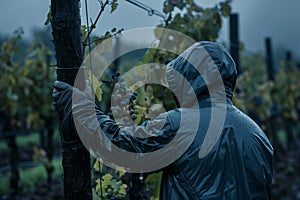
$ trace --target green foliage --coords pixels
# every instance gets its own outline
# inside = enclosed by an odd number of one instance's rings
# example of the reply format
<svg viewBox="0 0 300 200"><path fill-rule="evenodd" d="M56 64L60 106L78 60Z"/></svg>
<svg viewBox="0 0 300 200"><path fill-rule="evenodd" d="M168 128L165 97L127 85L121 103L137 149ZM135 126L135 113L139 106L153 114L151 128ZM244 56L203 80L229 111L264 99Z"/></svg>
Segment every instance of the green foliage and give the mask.
<svg viewBox="0 0 300 200"><path fill-rule="evenodd" d="M21 37L19 34L9 40L4 42L1 47L0 58L0 91L1 97L0 101L1 107L0 111L2 112L6 112L6 114L10 114L12 116L16 115L17 111L17 104L19 97L19 93L18 95L19 90L17 87L13 87L17 84L17 81L14 75L17 73L17 70L20 65L20 64L15 62L14 57L17 53L18 52L18 48L16 48L17 43L18 39L19 41Z"/></svg>
<svg viewBox="0 0 300 200"><path fill-rule="evenodd" d="M48 10L46 21L45 20L44 25L48 25L49 24L51 20L51 16L52 12L51 9L51 5L49 5L49 12Z"/></svg>
<svg viewBox="0 0 300 200"><path fill-rule="evenodd" d="M156 173L149 175L145 181L147 186L147 190L153 191L153 193L151 197L151 200L159 199L160 191L160 184L161 186L160 181L162 176L162 172L158 172L160 173Z"/></svg>
<svg viewBox="0 0 300 200"><path fill-rule="evenodd" d="M163 9L164 13L168 16L166 21L158 26L180 32L180 33L190 37L195 41L201 41L203 40L214 41L218 38L220 30L222 26L222 17L226 17L230 15L231 11L231 5L230 7L231 0L225 0L216 5L212 7L203 8L192 0L168 0L170 1L165 1ZM163 46L168 43L168 49L174 52L181 52L186 49L188 44L190 45L190 43L186 41L181 41L180 37L175 33L170 34L168 31L167 35L164 30L160 29L155 30L155 35L160 42L156 47ZM162 50L157 50L153 49L148 51L144 58L143 62L146 63L150 61L157 63L165 64L176 57L178 55L171 54Z"/></svg>
<svg viewBox="0 0 300 200"><path fill-rule="evenodd" d="M115 199L122 199L125 197L126 193L126 189L127 185L122 183L122 181L120 179L122 175L123 175L122 170L117 171L121 173L114 173L119 175L116 177L114 177L110 174L106 174L100 178L98 179L96 179L96 185L94 191L95 191L95 195L94 199L98 197L104 196L105 199L110 199L111 197L115 197ZM104 164L98 160L97 159L94 165L94 169L97 171L101 171L102 169L102 165Z"/></svg>
<svg viewBox="0 0 300 200"><path fill-rule="evenodd" d="M29 112L27 119L27 127L36 129L42 127L46 119L51 119L54 115L51 96L52 96L52 84L55 78L55 74L53 69L50 69L49 65L51 53L43 44L33 44L29 50L28 48L28 53L25 58L25 62L22 68L20 68L18 75L22 81L20 84L23 85L24 93L21 93L23 97L21 102L24 104L24 107L28 113Z"/></svg>
<svg viewBox="0 0 300 200"><path fill-rule="evenodd" d="M163 11L168 15L167 21L163 24L158 25L158 27L163 27L177 31L190 37L196 41L207 40L212 41L216 40L222 25L222 17L228 17L231 11L230 1L226 0L210 8L203 8L191 0L169 0L164 3ZM157 112L160 104L166 110L174 109L176 106L175 102L171 93L161 86L157 86L151 91L155 91L156 95L146 92L148 85L145 85L144 88L139 88L138 102L146 108L146 119L151 117L153 113ZM181 38L173 32L171 36L170 33L158 28L155 31L155 35L160 42L157 47L168 45L168 49L174 52L181 52L187 48L190 42L184 41L176 38ZM167 63L178 55L154 48L148 50L146 54L144 55L142 63L150 63L148 62L163 64ZM164 83L166 77L157 77L157 74L165 74L163 73L155 73L157 81ZM159 70L160 67L154 66L152 70ZM152 72L148 72L150 77ZM151 104L148 100L151 99ZM148 102L145 102L146 98ZM156 110L155 112L151 111Z"/></svg>
<svg viewBox="0 0 300 200"><path fill-rule="evenodd" d="M110 12L112 13L117 9L118 5L118 0L112 0L111 5L111 11Z"/></svg>
<svg viewBox="0 0 300 200"><path fill-rule="evenodd" d="M184 34L189 36L197 41L205 40L214 41L218 37L219 31L222 25L222 16L227 17L231 13L230 0L223 1L213 7L204 8L199 5L193 0L179 0L175 1L169 0L170 1L165 1L163 11L169 15L166 28L178 31ZM159 25L163 27L163 24Z"/></svg>
<svg viewBox="0 0 300 200"><path fill-rule="evenodd" d="M267 81L266 72L266 68L262 54L256 54L249 56L242 56L242 68L243 74L239 76L237 82L233 99L234 104L239 108L246 113L252 112L256 114L262 122L261 126L265 130L267 125L266 122L269 117L270 117L272 105L272 100L270 95L272 87L273 87L273 83Z"/></svg>
<svg viewBox="0 0 300 200"><path fill-rule="evenodd" d="M300 72L292 62L283 62L281 67L277 72L275 76L275 81L268 81L266 74L266 66L262 54L256 54L251 56L243 57L242 68L243 74L238 77L237 85L233 101L234 101L235 105L248 114L255 115L260 122L263 129L266 130L268 121L272 114L277 113L286 120L298 121L299 115L300 90L299 92L300 84L297 78L300 76Z"/></svg>
<svg viewBox="0 0 300 200"><path fill-rule="evenodd" d="M26 53L21 60L16 58L18 51L18 41L21 40L21 35L19 34L4 42L1 48L0 57L0 93L2 97L0 100L0 112L9 119L9 123L8 127L13 128L20 127L21 125L20 119L25 116L26 120L26 128L31 129L36 129L41 128L44 124L46 119L52 118L53 112L51 98L52 83L54 79L54 71L49 68L48 65L50 61L51 52L41 43L33 43L26 51Z"/></svg>
<svg viewBox="0 0 300 200"><path fill-rule="evenodd" d="M283 62L281 68L277 74L276 74L274 87L272 92L274 101L279 105L281 105L283 110L282 111L282 115L284 119L292 120L293 121L297 121L299 118L297 110L299 111L300 109L300 89L299 91L300 85L299 78L300 74L300 70L296 68L295 64L291 62Z"/></svg>
<svg viewBox="0 0 300 200"><path fill-rule="evenodd" d="M117 37L121 34L124 29L122 28L118 30L119 29L113 28L112 27L111 31L106 31L104 35L99 37L98 36L94 36L92 41L95 45L95 46L99 44L105 40L111 38Z"/></svg>
<svg viewBox="0 0 300 200"><path fill-rule="evenodd" d="M229 16L231 12L231 8L229 4L227 3L229 2L221 2L220 4L222 16L227 17Z"/></svg>
<svg viewBox="0 0 300 200"><path fill-rule="evenodd" d="M161 85L155 84L146 84L145 86L141 87L136 90L138 94L137 98L137 102L139 106L139 110L138 119L140 119L138 124L139 124L146 120L153 119L163 112L176 108L176 104L173 98L171 91L167 88ZM142 113L142 116L139 115Z"/></svg>

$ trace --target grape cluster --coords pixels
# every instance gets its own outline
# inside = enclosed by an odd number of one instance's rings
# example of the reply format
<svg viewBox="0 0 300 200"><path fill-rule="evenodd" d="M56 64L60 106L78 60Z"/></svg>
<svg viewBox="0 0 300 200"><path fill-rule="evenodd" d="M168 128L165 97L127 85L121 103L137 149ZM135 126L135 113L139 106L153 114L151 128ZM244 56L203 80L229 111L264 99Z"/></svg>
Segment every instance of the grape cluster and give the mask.
<svg viewBox="0 0 300 200"><path fill-rule="evenodd" d="M108 187L107 189L106 187L106 191L104 195L104 199L107 200L123 200L125 198L125 194L120 194L120 191L117 189L113 189L112 187ZM116 183L120 185L118 187L119 189L122 184L121 180L120 182L118 182Z"/></svg>
<svg viewBox="0 0 300 200"><path fill-rule="evenodd" d="M137 93L132 91L131 89L127 88L124 82L124 78L120 76L120 72L116 72L114 75L114 85L113 83L114 89L111 98L111 112L113 117L115 121L121 125L128 126L133 126L135 125L134 121L137 117L138 112L136 99L137 97Z"/></svg>

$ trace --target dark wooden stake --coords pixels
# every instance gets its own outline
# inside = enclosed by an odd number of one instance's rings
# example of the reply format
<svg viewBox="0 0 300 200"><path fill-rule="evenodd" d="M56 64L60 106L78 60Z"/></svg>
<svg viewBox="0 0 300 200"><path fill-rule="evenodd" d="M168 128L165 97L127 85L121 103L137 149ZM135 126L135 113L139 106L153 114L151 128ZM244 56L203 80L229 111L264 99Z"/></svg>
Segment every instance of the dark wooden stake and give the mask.
<svg viewBox="0 0 300 200"><path fill-rule="evenodd" d="M288 145L287 143L288 150L289 150L293 149L291 148L300 149L300 144L297 138L296 134L294 130L294 121L290 118L286 118L288 119L284 119L285 128L287 135L287 139ZM292 73L292 53L289 51L287 51L286 54L286 65L285 67L286 73ZM287 82L288 86L288 90L290 90L291 80L288 79ZM289 94L292 91L288 91Z"/></svg>
<svg viewBox="0 0 300 200"><path fill-rule="evenodd" d="M270 81L274 81L274 69L273 58L272 49L271 38L267 37L265 40L266 50L266 62L267 68L268 80Z"/></svg>
<svg viewBox="0 0 300 200"><path fill-rule="evenodd" d="M83 61L82 43L81 34L81 21L79 7L79 0L51 0L51 9L52 15L51 20L53 41L55 46L57 65L57 80L63 81L73 85L79 69ZM83 145L77 133L70 130L61 130L60 135L61 135L62 151L62 161L64 174L64 191L65 199L70 200L92 200L91 182L90 161L90 157L89 153ZM61 123L63 116L59 116ZM83 75L80 79L84 80Z"/></svg>
<svg viewBox="0 0 300 200"><path fill-rule="evenodd" d="M278 115L275 113L279 112L277 110L277 105L273 99L273 95L271 91L272 104L271 113L271 115L268 121L268 135L271 136L272 142L275 147L275 157L278 158L278 155L277 150L280 152L284 153L285 149L283 148L282 144L280 144L277 132L278 126L277 128L277 123ZM265 38L265 48L266 52L265 54L266 58L265 60L266 64L267 76L268 81L275 81L274 62L273 58L272 45L272 41L270 37Z"/></svg>
<svg viewBox="0 0 300 200"><path fill-rule="evenodd" d="M10 161L11 168L10 187L10 197L12 200L16 199L16 197L20 188L19 187L19 181L20 177L18 168L18 164L19 156L18 147L16 141L16 134L14 133L9 133L8 138L8 143L7 143L11 150Z"/></svg>
<svg viewBox="0 0 300 200"><path fill-rule="evenodd" d="M47 127L47 152L48 166L46 167L47 173L48 184L51 184L52 180L53 168L52 162L53 156L53 138L54 130L51 126Z"/></svg>
<svg viewBox="0 0 300 200"><path fill-rule="evenodd" d="M239 21L238 14L231 14L230 17L230 51L231 55L233 58L236 64L237 71L238 75L242 73L240 66L240 62L239 47L239 27L238 25Z"/></svg>

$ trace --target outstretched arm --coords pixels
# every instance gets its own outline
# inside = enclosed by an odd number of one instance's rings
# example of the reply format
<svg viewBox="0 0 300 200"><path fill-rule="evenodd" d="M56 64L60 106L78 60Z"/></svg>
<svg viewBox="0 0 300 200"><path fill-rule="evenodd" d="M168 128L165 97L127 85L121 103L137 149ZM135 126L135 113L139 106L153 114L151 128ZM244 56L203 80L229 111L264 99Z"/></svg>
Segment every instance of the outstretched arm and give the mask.
<svg viewBox="0 0 300 200"><path fill-rule="evenodd" d="M119 127L117 123L106 115L99 109L91 98L85 93L77 89L72 87L67 83L56 81L54 85L53 99L55 108L61 117L63 130L69 130L76 131L86 147L91 149L94 153L108 162L120 165L125 167L138 169L150 166L142 166L145 165L157 166L167 160L175 161L171 159L176 157L175 151L176 146L169 144L175 136L177 132L176 128L169 118L167 113L162 114L153 121L145 121L142 125L133 127ZM158 153L153 152L158 151Z"/></svg>

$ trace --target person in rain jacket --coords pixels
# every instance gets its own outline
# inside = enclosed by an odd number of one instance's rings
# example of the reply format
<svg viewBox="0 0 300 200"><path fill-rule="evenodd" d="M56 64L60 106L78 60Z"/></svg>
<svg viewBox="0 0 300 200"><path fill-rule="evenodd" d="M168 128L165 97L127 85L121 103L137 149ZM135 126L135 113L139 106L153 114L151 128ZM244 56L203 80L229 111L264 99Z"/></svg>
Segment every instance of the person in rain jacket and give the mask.
<svg viewBox="0 0 300 200"><path fill-rule="evenodd" d="M175 59L169 63L166 70L169 87L176 96L180 108L163 113L153 120L144 122L141 126L127 127L118 126L116 122L103 113L90 98L88 94L59 81L55 81L53 95L55 108L61 117L61 130L80 133L81 137L88 143L93 151L109 163L115 162L134 172L148 172L161 170L163 172L160 195L160 200L176 200L225 199L232 200L261 199L266 200L271 198L271 185L273 173L272 167L273 157L273 149L267 137L257 124L232 104L232 98L237 76L235 64L228 52L220 43L202 41L194 44ZM157 156L155 152L162 150ZM135 137L142 134L144 137ZM81 132L86 133L83 137ZM119 152L118 148L124 150Z"/></svg>

